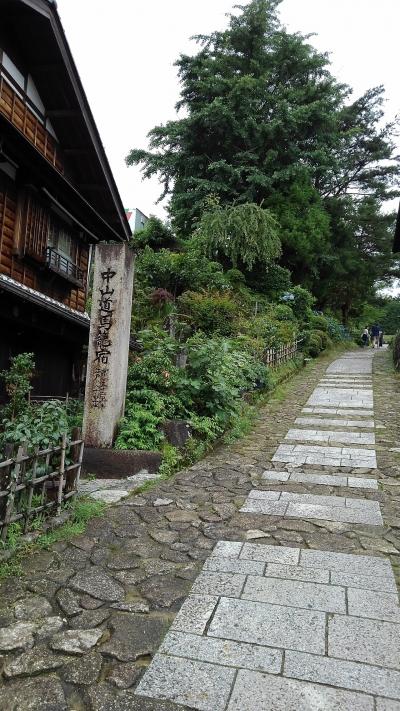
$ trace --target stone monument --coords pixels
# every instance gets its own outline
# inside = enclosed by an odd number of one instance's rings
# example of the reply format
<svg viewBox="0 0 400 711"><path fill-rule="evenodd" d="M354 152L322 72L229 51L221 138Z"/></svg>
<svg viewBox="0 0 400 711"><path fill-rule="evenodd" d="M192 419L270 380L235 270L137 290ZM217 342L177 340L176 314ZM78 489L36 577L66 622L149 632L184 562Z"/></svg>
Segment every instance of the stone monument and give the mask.
<svg viewBox="0 0 400 711"><path fill-rule="evenodd" d="M124 413L129 347L131 312L134 269L134 254L127 244L98 244L95 248L94 275L85 398L84 421L84 440L88 447L108 448L112 446L118 422Z"/></svg>

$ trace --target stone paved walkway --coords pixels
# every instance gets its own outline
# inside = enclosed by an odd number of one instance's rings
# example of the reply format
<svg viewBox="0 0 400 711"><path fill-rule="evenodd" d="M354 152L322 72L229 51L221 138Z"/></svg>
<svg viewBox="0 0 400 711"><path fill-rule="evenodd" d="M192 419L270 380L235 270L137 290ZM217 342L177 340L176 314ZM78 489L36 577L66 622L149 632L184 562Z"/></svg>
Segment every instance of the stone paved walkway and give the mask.
<svg viewBox="0 0 400 711"><path fill-rule="evenodd" d="M91 711L174 711L193 708L202 711L334 711L400 711L400 615L395 580L400 564L400 532L399 381L391 372L389 353L375 352L373 398L371 384L372 352L356 351L330 364L323 358L288 384L288 398L269 403L252 434L234 446L220 449L206 459L142 495L132 495L107 510L105 517L91 522L85 535L25 561L25 577L4 582L0 590L0 650L3 673L0 685L0 711L87 709ZM371 435L355 445L340 447L332 436L341 438L350 432ZM318 447L307 444L309 431L329 434ZM289 430L295 430L294 450L281 450Z"/></svg>

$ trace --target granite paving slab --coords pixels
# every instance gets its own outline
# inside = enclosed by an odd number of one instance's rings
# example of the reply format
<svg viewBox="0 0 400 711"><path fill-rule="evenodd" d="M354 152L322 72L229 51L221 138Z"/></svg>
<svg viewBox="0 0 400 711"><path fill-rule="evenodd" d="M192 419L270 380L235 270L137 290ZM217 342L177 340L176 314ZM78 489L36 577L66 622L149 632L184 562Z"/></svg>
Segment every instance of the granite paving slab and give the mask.
<svg viewBox="0 0 400 711"><path fill-rule="evenodd" d="M373 420L362 420L340 419L327 418L309 417L300 417L295 419L295 424L302 425L312 425L320 427L327 427L331 426L340 428L345 427L354 428L373 429L375 425Z"/></svg>
<svg viewBox="0 0 400 711"><path fill-rule="evenodd" d="M249 494L244 505L240 508L241 513L249 513L283 517L312 519L379 526L384 525L378 502L374 501L333 496L302 494L287 492L252 490ZM279 499L275 500L278 494Z"/></svg>
<svg viewBox="0 0 400 711"><path fill-rule="evenodd" d="M354 389L363 391L367 390L370 395L373 391L373 381L357 380L343 380L345 379L338 380L330 378L324 378L319 381L318 386L325 389L326 388Z"/></svg>
<svg viewBox="0 0 400 711"><path fill-rule="evenodd" d="M342 710L351 711L374 711L374 702L373 698L362 693L350 692L286 678L272 676L250 671L239 671L227 711L253 711L257 710L268 711L338 711Z"/></svg>
<svg viewBox="0 0 400 711"><path fill-rule="evenodd" d="M298 465L311 464L332 467L343 467L377 469L376 455L374 450L330 446L328 447L308 445L285 445L281 444L277 449L272 458L272 462L281 462L290 463Z"/></svg>
<svg viewBox="0 0 400 711"><path fill-rule="evenodd" d="M326 406L324 407L320 407L306 407L302 408L302 412L306 413L315 414L341 415L347 417L351 416L358 417L370 417L374 415L374 411L371 409L361 409L330 407Z"/></svg>
<svg viewBox="0 0 400 711"><path fill-rule="evenodd" d="M336 373L345 374L370 374L372 371L372 360L373 356L363 358L358 354L357 357L349 358L339 358L329 365L326 371L327 374L338 374Z"/></svg>
<svg viewBox="0 0 400 711"><path fill-rule="evenodd" d="M182 608L188 628L172 626L135 692L138 697L169 700L189 708L210 711L214 709L271 709L338 710L344 708L376 711L378 701L400 699L400 609L392 569L388 560L374 556L358 555L231 541L217 541ZM226 592L226 571L241 584ZM196 594L208 578L207 590L215 592L213 596L202 598ZM187 607L193 597L196 601L191 608ZM259 567L248 566L258 562ZM204 599L210 603L206 609Z"/></svg>
<svg viewBox="0 0 400 711"><path fill-rule="evenodd" d="M158 699L165 699L203 711L224 711L230 695L236 673L235 669L213 664L178 657L156 654L149 668L137 687L136 694Z"/></svg>
<svg viewBox="0 0 400 711"><path fill-rule="evenodd" d="M342 408L372 409L373 405L373 399L372 392L364 391L354 388L328 388L317 386L305 405L310 406L328 406Z"/></svg>
<svg viewBox="0 0 400 711"><path fill-rule="evenodd" d="M333 442L339 442L347 444L370 445L375 445L375 435L371 433L354 432L330 430L326 430L291 428L285 436L285 440L313 441L318 442L326 442L329 444Z"/></svg>
<svg viewBox="0 0 400 711"><path fill-rule="evenodd" d="M378 480L370 478L359 477L329 474L314 474L308 471L307 472L291 471L292 472L282 471L270 470L262 473L261 480L268 482L291 482L320 485L325 486L358 488L362 488L372 490L378 490Z"/></svg>

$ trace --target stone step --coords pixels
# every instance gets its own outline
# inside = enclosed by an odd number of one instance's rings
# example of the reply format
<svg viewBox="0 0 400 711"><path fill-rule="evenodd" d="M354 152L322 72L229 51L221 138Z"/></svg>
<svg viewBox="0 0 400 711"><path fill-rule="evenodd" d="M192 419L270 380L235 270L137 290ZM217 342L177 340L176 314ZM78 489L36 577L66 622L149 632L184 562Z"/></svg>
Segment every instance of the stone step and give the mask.
<svg viewBox="0 0 400 711"><path fill-rule="evenodd" d="M239 512L291 518L312 519L378 526L384 525L380 510L379 502L368 500L343 497L306 494L298 494L290 492L252 490Z"/></svg>
<svg viewBox="0 0 400 711"><path fill-rule="evenodd" d="M356 488L361 489L378 490L378 480L370 478L354 477L340 475L316 474L310 472L306 472L292 471L293 472L269 470L261 474L261 479L265 481L286 482L291 482L320 485Z"/></svg>
<svg viewBox="0 0 400 711"><path fill-rule="evenodd" d="M293 428L288 431L285 437L285 440L293 440L306 441L325 442L330 443L335 442L347 444L370 445L375 445L375 436L373 433L369 433L342 431Z"/></svg>
<svg viewBox="0 0 400 711"><path fill-rule="evenodd" d="M400 694L400 610L393 573L389 561L378 557L337 553L232 541L218 541L158 651L135 691L137 697L168 701L201 711L308 711L312 709L359 711L397 711Z"/></svg>
<svg viewBox="0 0 400 711"><path fill-rule="evenodd" d="M375 427L374 420L362 420L340 419L327 418L309 417L300 417L295 419L295 424L302 425L317 425L323 427L329 426L336 427L362 428L365 429L371 428L372 429Z"/></svg>
<svg viewBox="0 0 400 711"><path fill-rule="evenodd" d="M280 444L271 460L277 462L291 463L295 465L314 464L332 467L369 468L377 468L376 455L375 450L331 446L327 447L308 445L292 445Z"/></svg>

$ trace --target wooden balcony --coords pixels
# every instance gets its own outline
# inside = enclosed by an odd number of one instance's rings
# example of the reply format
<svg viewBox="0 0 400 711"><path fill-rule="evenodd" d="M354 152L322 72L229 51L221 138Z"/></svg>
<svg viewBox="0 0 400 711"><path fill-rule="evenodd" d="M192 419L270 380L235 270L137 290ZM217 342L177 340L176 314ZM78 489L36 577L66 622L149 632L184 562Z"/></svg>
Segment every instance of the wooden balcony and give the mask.
<svg viewBox="0 0 400 711"><path fill-rule="evenodd" d="M33 105L29 98L21 88L15 84L11 76L4 67L0 63L0 113L4 115L42 154L60 173L64 174L64 163L59 145L52 135L48 132L43 123L34 113L40 113Z"/></svg>
<svg viewBox="0 0 400 711"><path fill-rule="evenodd" d="M81 269L74 263L53 248L47 247L45 255L45 263L48 269L70 282L81 288L84 287L85 276L83 270Z"/></svg>

